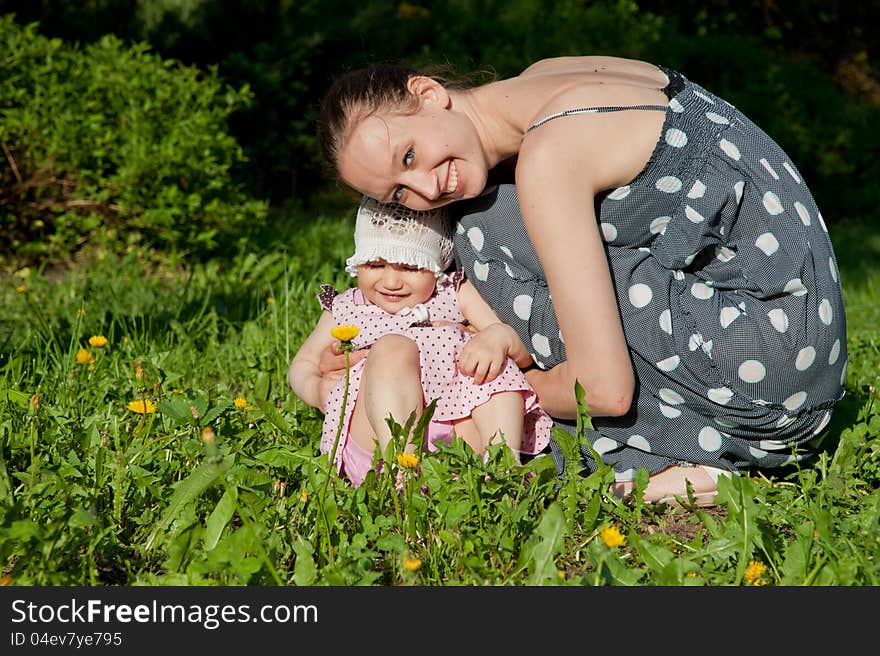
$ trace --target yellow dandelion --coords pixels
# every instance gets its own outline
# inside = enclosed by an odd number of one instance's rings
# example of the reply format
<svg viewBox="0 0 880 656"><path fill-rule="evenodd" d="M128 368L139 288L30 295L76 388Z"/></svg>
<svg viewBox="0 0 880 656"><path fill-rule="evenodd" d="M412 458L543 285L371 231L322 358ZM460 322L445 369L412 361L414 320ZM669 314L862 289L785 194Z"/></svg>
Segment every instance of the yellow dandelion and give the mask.
<svg viewBox="0 0 880 656"><path fill-rule="evenodd" d="M210 426L205 426L201 432L201 438L203 442L207 445L215 444L214 443L216 439L216 434Z"/></svg>
<svg viewBox="0 0 880 656"><path fill-rule="evenodd" d="M27 286L23 284L17 287L16 290L19 293L23 293L27 291Z"/></svg>
<svg viewBox="0 0 880 656"><path fill-rule="evenodd" d="M139 379L143 377L144 373L143 367L139 366L138 365L135 369L135 377Z"/></svg>
<svg viewBox="0 0 880 656"><path fill-rule="evenodd" d="M565 580L565 573L563 570L559 569L557 571L557 578L561 580Z"/></svg>
<svg viewBox="0 0 880 656"><path fill-rule="evenodd" d="M83 348L78 350L75 357L77 362L84 365L89 364L94 362L94 357L88 350Z"/></svg>
<svg viewBox="0 0 880 656"><path fill-rule="evenodd" d="M31 396L30 402L31 406L35 408L39 406L40 402L40 400L39 395L36 393Z"/></svg>
<svg viewBox="0 0 880 656"><path fill-rule="evenodd" d="M86 315L86 312L84 308L78 308L77 311L77 317L82 317Z"/></svg>
<svg viewBox="0 0 880 656"><path fill-rule="evenodd" d="M302 503L306 503L308 500L309 496L307 490L303 489L300 496L300 499Z"/></svg>
<svg viewBox="0 0 880 656"><path fill-rule="evenodd" d="M334 327L331 331L331 335L342 342L349 342L355 338L360 332L359 328L353 325L349 325L347 326L340 326Z"/></svg>
<svg viewBox="0 0 880 656"><path fill-rule="evenodd" d="M0 578L0 586L9 586L12 584L13 580L12 576L10 574L6 574L1 577Z"/></svg>
<svg viewBox="0 0 880 656"><path fill-rule="evenodd" d="M417 455L408 453L402 453L397 456L397 461L400 466L407 469L412 469L418 466L419 462L419 458Z"/></svg>
<svg viewBox="0 0 880 656"><path fill-rule="evenodd" d="M622 546L626 544L626 538L620 533L619 529L613 526L604 527L600 532L600 536L605 545L612 548Z"/></svg>
<svg viewBox="0 0 880 656"><path fill-rule="evenodd" d="M273 304L274 302L274 298L270 296L266 299L268 304Z"/></svg>
<svg viewBox="0 0 880 656"><path fill-rule="evenodd" d="M126 335L127 336L124 336L122 340L123 344L128 344L130 341L130 337Z"/></svg>
<svg viewBox="0 0 880 656"><path fill-rule="evenodd" d="M126 405L129 410L138 414L150 414L155 412L156 408L155 404L149 399L137 400L131 401Z"/></svg>
<svg viewBox="0 0 880 656"><path fill-rule="evenodd" d="M411 556L405 556L402 563L405 570L409 572L415 572L422 566L422 562L419 558Z"/></svg>
<svg viewBox="0 0 880 656"><path fill-rule="evenodd" d="M240 396L235 398L233 402L235 407L242 409L247 409L248 405L247 400L243 397Z"/></svg>
<svg viewBox="0 0 880 656"><path fill-rule="evenodd" d="M762 576L765 572L767 568L762 562L754 560L750 560L749 564L746 569L744 575L746 582L752 585L763 585Z"/></svg>
<svg viewBox="0 0 880 656"><path fill-rule="evenodd" d="M94 335L89 338L89 344L93 347L98 348L102 348L107 345L108 341L106 337L102 335Z"/></svg>

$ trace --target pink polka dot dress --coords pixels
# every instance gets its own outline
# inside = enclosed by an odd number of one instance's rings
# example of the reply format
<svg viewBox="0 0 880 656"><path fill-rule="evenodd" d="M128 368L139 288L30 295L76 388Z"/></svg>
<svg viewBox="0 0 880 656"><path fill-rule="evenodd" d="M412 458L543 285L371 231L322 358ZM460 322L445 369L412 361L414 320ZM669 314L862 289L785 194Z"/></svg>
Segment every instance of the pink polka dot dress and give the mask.
<svg viewBox="0 0 880 656"><path fill-rule="evenodd" d="M434 399L438 399L431 423L448 422L469 417L473 409L485 403L494 394L504 391L521 391L525 402L524 430L521 451L525 454L538 454L548 446L553 422L538 404L536 395L516 364L509 357L501 373L493 380L477 386L472 377L462 375L458 370L459 353L472 335L455 326L433 326L430 322L447 321L459 324L464 320L457 303L457 285L461 278L460 274L442 274L435 294L422 305L407 313L390 314L378 306L367 303L359 289L353 287L340 294L329 285L323 285L318 299L323 308L331 312L337 325L356 325L361 333L352 341L356 349L367 348L383 335L398 334L411 338L419 346L422 388L426 405ZM340 419L344 390L344 377L330 393L324 403L325 418L321 442L321 451L329 455L332 451ZM341 468L341 455L348 437L349 423L358 395L360 381L366 358L352 366L349 378L349 392L335 465ZM395 418L401 425L407 418Z"/></svg>

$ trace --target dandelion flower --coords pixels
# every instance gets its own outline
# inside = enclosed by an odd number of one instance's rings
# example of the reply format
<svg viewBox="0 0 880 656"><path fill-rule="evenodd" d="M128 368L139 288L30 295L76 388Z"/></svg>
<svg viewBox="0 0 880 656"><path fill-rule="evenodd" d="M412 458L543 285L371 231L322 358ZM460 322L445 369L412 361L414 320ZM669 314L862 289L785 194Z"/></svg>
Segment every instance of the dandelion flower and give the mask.
<svg viewBox="0 0 880 656"><path fill-rule="evenodd" d="M36 393L31 396L30 402L31 406L35 408L39 406L40 402L40 400L39 395Z"/></svg>
<svg viewBox="0 0 880 656"><path fill-rule="evenodd" d="M27 286L23 284L17 287L16 290L18 293L22 293L26 292L27 288Z"/></svg>
<svg viewBox="0 0 880 656"><path fill-rule="evenodd" d="M216 438L216 434L210 426L205 426L201 432L201 438L204 444L209 445L214 444Z"/></svg>
<svg viewBox="0 0 880 656"><path fill-rule="evenodd" d="M406 571L411 572L415 572L422 566L422 561L418 558L411 556L405 556L403 559L403 566Z"/></svg>
<svg viewBox="0 0 880 656"><path fill-rule="evenodd" d="M135 377L139 379L143 377L144 373L143 367L139 366L138 365L135 369Z"/></svg>
<svg viewBox="0 0 880 656"><path fill-rule="evenodd" d="M6 574L1 577L0 578L0 586L9 586L12 584L13 580L12 576L10 574Z"/></svg>
<svg viewBox="0 0 880 656"><path fill-rule="evenodd" d="M94 335L89 338L89 344L96 348L102 348L107 345L108 341L106 337L102 335Z"/></svg>
<svg viewBox="0 0 880 656"><path fill-rule="evenodd" d="M247 400L243 397L239 396L234 399L233 403L235 407L242 409L246 409L248 406Z"/></svg>
<svg viewBox="0 0 880 656"><path fill-rule="evenodd" d="M767 568L762 562L754 560L750 560L749 564L746 569L744 575L746 582L752 585L763 585L762 575L764 574Z"/></svg>
<svg viewBox="0 0 880 656"><path fill-rule="evenodd" d="M303 489L300 496L300 499L302 503L306 503L308 500L309 496L307 490Z"/></svg>
<svg viewBox="0 0 880 656"><path fill-rule="evenodd" d="M84 349L79 349L75 356L78 363L83 365L93 363L94 361L94 357L88 350L83 348Z"/></svg>
<svg viewBox="0 0 880 656"><path fill-rule="evenodd" d="M407 469L412 469L418 466L419 462L419 458L417 455L408 453L402 453L397 456L397 461L400 466Z"/></svg>
<svg viewBox="0 0 880 656"><path fill-rule="evenodd" d="M340 326L334 327L331 331L331 335L342 342L350 342L359 334L360 330L354 325L350 325L346 326Z"/></svg>
<svg viewBox="0 0 880 656"><path fill-rule="evenodd" d="M78 308L77 311L77 317L82 317L86 315L86 312L84 308Z"/></svg>
<svg viewBox="0 0 880 656"><path fill-rule="evenodd" d="M155 404L149 399L137 400L131 401L126 405L129 410L138 414L150 414L155 412L156 408Z"/></svg>
<svg viewBox="0 0 880 656"><path fill-rule="evenodd" d="M274 303L274 298L270 296L266 299L268 304L270 304Z"/></svg>
<svg viewBox="0 0 880 656"><path fill-rule="evenodd" d="M600 532L600 537L607 547L617 547L625 545L627 539L620 533L619 529L613 526L603 528Z"/></svg>

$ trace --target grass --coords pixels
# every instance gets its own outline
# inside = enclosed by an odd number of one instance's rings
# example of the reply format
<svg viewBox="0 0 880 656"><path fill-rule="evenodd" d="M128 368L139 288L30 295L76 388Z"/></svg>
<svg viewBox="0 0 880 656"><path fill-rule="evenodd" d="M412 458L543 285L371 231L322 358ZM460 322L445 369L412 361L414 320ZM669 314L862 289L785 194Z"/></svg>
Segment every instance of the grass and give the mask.
<svg viewBox="0 0 880 656"><path fill-rule="evenodd" d="M0 562L4 583L19 585L671 585L878 585L880 541L880 404L876 403L880 361L880 241L867 221L831 225L847 306L849 361L846 392L817 461L770 474L755 473L720 482L720 505L710 509L657 507L617 500L604 493L613 475L607 468L587 477L568 472L559 480L549 458L536 459L516 470L499 447L485 464L461 444L423 457L416 468L404 470L403 489L395 494L394 474L386 470L354 490L332 475L318 449L322 416L294 396L285 381L288 363L318 316L318 283L351 284L341 268L352 244L349 220L286 218L263 243L228 257L192 264L169 255L133 250L119 257L97 247L60 269L9 270L0 277ZM139 415L128 404L149 399L156 411ZM106 336L106 347L89 345L93 335Z"/></svg>

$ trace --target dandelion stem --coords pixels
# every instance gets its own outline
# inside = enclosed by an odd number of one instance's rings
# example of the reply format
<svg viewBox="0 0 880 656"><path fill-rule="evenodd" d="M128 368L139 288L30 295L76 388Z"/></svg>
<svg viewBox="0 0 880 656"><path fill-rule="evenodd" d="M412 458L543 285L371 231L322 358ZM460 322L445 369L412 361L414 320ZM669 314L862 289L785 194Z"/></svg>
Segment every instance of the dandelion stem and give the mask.
<svg viewBox="0 0 880 656"><path fill-rule="evenodd" d="M345 378L342 405L339 422L331 453L329 459L329 465L327 475L323 485L320 497L320 511L323 518L326 529L327 546L331 562L334 557L331 536L331 531L326 512L325 503L326 494L331 478L334 474L336 468L335 459L344 423L349 390L349 373L350 367L349 354L351 343L342 342L342 347L344 351L345 359Z"/></svg>

